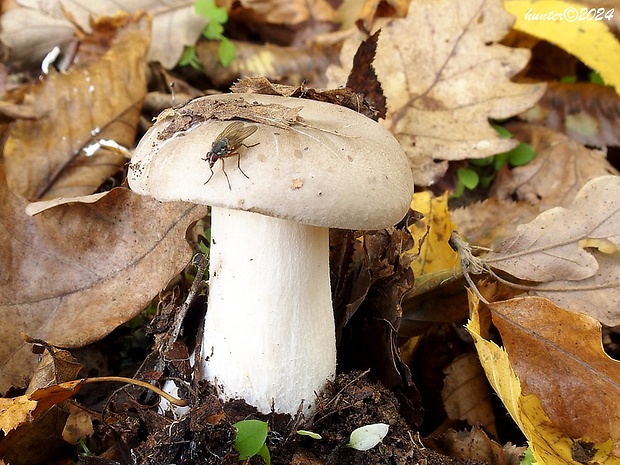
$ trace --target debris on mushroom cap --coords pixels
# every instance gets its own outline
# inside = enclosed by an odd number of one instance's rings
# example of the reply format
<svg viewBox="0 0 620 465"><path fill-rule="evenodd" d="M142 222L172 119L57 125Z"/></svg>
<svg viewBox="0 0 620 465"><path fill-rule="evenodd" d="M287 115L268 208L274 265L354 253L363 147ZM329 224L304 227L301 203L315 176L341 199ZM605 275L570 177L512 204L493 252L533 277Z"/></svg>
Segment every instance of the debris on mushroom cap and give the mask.
<svg viewBox="0 0 620 465"><path fill-rule="evenodd" d="M245 116L247 124L257 124L257 131L244 142L252 147L240 146L236 155L217 160L213 166L214 176L205 184L211 173L206 157L217 137L230 122L216 119L192 118L180 108L166 111L146 134L138 145L129 168L128 181L134 191L165 201L182 200L196 203L249 211L317 226L352 229L380 229L397 223L407 212L413 192L413 180L406 156L396 139L377 123L351 110L327 103L268 95L252 94L227 94L200 98L186 104L198 108L206 102L228 102L241 99L250 106L277 105L291 109L298 118L294 121L272 125L265 122L257 123L255 116ZM177 113L193 123L173 135L161 136L175 121ZM230 187L222 168L224 164Z"/></svg>

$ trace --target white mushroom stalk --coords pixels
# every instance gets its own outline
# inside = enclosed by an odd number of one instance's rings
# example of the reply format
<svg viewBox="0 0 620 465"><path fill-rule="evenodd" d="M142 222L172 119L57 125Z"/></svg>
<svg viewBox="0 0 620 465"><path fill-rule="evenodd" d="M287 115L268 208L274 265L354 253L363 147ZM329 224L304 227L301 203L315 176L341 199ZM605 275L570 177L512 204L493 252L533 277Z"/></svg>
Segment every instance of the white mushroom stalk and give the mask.
<svg viewBox="0 0 620 465"><path fill-rule="evenodd" d="M241 211L213 207L211 236L209 298L203 347L203 374L227 398L241 398L261 411L296 412L303 403L305 411L314 404L317 390L334 377L336 369L335 331L330 289L328 229Z"/></svg>
<svg viewBox="0 0 620 465"><path fill-rule="evenodd" d="M241 398L266 413L272 411L295 414L302 404L305 414L314 407L316 394L335 376L336 360L334 320L331 305L328 260L328 228L379 229L394 225L406 214L413 192L413 179L405 154L393 136L374 121L343 107L320 102L257 94L233 94L198 98L181 108L164 112L140 142L130 165L128 179L132 190L165 201L181 200L213 206L209 296L202 350L201 376L215 385L223 399ZM263 119L239 118L242 110L236 111L237 121L258 126L244 133L244 146L238 146L239 159L224 149L221 133L232 122L206 119L199 114L207 107L241 100L248 106L272 105L259 109L277 121L277 104L288 110L299 108L300 123L274 126L257 122ZM212 143L219 141L216 151Z"/></svg>

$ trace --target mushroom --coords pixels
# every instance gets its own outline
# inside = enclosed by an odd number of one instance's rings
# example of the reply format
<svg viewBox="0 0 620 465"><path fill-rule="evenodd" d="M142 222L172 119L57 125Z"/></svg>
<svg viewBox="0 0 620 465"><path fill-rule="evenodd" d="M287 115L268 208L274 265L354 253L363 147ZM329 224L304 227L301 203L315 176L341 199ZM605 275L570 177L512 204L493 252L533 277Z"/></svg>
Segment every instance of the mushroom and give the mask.
<svg viewBox="0 0 620 465"><path fill-rule="evenodd" d="M290 108L299 108L300 123L285 127L235 119L259 127L238 149L239 159L234 156L214 160L211 180L208 153L217 137L231 122L209 119L190 125L182 131L162 137L174 121L173 110L161 116L139 143L129 168L128 181L133 191L165 201L180 200L212 206L209 292L203 339L200 375L216 386L222 399L241 398L264 413L271 411L294 414L303 405L304 412L313 408L316 395L336 373L335 329L330 290L328 228L381 229L397 223L407 212L413 192L413 178L405 154L396 139L377 123L351 110L327 103L268 95L246 94L228 94L198 98L190 103L197 109L201 101L227 103L240 99L250 105L278 104Z"/></svg>

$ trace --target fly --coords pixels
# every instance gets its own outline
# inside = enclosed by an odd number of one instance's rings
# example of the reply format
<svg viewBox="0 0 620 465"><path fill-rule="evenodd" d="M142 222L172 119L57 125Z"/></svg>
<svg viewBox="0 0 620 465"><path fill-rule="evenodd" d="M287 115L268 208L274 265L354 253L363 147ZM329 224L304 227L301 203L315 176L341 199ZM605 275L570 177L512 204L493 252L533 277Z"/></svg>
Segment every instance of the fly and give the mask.
<svg viewBox="0 0 620 465"><path fill-rule="evenodd" d="M248 148L260 144L246 145L243 141L254 133L259 127L255 125L251 125L245 126L241 121L235 121L228 125L216 138L212 144L212 148L203 159L208 162L211 174L205 184L207 184L214 175L213 166L220 159L222 163L222 170L228 182L229 189L231 189L229 179L225 170L224 159L235 155L238 157L237 166L240 172L247 178L249 178L240 167L240 155L237 150L242 146Z"/></svg>

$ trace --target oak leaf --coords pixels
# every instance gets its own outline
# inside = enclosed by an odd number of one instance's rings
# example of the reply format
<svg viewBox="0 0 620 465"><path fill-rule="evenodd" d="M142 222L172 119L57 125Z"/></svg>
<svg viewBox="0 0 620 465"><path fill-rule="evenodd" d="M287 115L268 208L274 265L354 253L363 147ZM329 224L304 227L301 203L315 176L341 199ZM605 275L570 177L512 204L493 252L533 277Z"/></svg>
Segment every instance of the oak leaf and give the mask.
<svg viewBox="0 0 620 465"><path fill-rule="evenodd" d="M397 138L408 155L416 184L429 185L445 172L448 160L457 160L481 158L510 150L516 145L516 141L502 138L488 123L488 118L503 119L520 113L533 105L544 92L544 84L517 84L509 80L526 65L530 55L528 50L511 49L498 43L509 31L514 19L502 8L502 2L494 0L471 0L460 2L425 0L411 3L406 18L393 20L383 25L378 43L376 58L373 64L387 100L388 112L384 124ZM345 79L336 67L329 70L330 87L342 85ZM341 63L351 63L351 47L344 44Z"/></svg>
<svg viewBox="0 0 620 465"><path fill-rule="evenodd" d="M518 278L531 281L544 282L563 280L578 281L591 277L597 272L599 265L595 257L587 248L594 246L592 242L584 243L579 241L596 240L599 247L609 246L608 252L615 252L620 245L620 176L602 176L588 182L579 192L570 207L556 207L542 213L530 223L519 226L513 236L505 240L499 252L493 252L484 257L487 263Z"/></svg>
<svg viewBox="0 0 620 465"><path fill-rule="evenodd" d="M516 198L536 206L542 211L553 207L570 205L578 192L587 182L597 177L612 174L619 174L607 159L604 152L593 149L589 149L572 139L551 129L529 124L518 123L508 126L515 138L532 146L538 155L526 165L500 171L492 189L492 196L505 200Z"/></svg>

